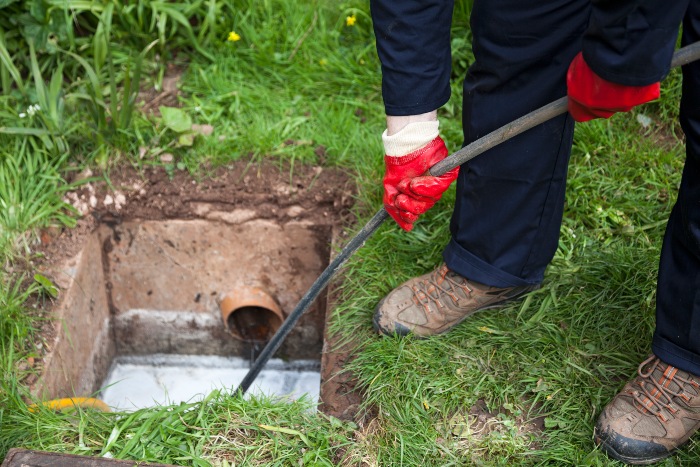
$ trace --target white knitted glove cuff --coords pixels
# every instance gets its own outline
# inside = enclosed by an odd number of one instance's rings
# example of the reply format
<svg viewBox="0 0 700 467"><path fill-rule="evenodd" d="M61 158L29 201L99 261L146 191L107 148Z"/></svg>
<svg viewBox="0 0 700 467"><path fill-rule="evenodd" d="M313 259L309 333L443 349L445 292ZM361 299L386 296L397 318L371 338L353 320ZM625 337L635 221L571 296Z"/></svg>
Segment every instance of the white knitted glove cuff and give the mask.
<svg viewBox="0 0 700 467"><path fill-rule="evenodd" d="M388 136L386 130L382 133L382 138L386 156L403 156L409 154L426 145L438 136L439 121L428 121L426 122L418 122L410 123L394 135Z"/></svg>

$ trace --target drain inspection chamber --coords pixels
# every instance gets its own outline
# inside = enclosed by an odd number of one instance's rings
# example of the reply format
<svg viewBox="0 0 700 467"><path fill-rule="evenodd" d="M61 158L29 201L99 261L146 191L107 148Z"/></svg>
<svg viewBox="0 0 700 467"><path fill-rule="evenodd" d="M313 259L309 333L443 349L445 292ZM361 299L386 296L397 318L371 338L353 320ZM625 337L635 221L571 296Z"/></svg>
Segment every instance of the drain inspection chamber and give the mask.
<svg viewBox="0 0 700 467"><path fill-rule="evenodd" d="M78 253L48 266L46 271L62 292L53 310L56 317L39 378L33 385L34 394L43 399L95 395L116 410L133 410L150 406L199 400L215 389L233 391L246 374L252 362L328 263L339 228L332 222L314 222L299 216L258 217L255 210L236 207L225 210L215 203L203 203L200 197L192 209L201 214L188 219L164 218L146 220L124 215L97 222L83 239ZM323 292L299 321L248 392L292 399L302 397L321 402L325 412L339 416L358 403L357 398L347 399L348 387L329 382L347 357L347 351L335 355L331 345L323 340L327 314L327 292ZM292 205L297 215L305 208ZM280 208L288 214L291 208Z"/></svg>

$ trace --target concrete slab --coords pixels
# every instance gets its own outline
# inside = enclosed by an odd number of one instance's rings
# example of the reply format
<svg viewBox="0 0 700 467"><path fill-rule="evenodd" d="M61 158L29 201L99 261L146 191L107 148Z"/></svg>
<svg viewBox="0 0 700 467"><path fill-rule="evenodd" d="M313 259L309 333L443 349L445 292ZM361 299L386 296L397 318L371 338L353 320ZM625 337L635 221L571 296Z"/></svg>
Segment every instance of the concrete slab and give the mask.
<svg viewBox="0 0 700 467"><path fill-rule="evenodd" d="M231 392L235 390L246 374L249 368L249 360L238 357L163 355L117 357L104 384L105 388L99 398L115 409L129 411L141 408L201 400L214 389L220 389ZM320 386L320 362L311 360L285 362L279 359L271 359L247 394L263 394L295 399L305 394L313 401L318 401Z"/></svg>

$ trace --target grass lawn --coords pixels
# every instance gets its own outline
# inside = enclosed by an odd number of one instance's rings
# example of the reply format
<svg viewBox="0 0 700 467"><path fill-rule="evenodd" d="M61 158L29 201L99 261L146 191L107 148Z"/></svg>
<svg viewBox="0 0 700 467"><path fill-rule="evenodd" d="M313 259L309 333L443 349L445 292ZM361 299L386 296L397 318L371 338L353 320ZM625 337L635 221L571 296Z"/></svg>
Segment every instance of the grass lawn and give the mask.
<svg viewBox="0 0 700 467"><path fill-rule="evenodd" d="M69 9L35 0L0 6L0 258L3 264L0 281L0 459L12 447L187 465L616 465L593 447L592 428L601 409L618 391L649 352L654 319L656 269L665 223L674 202L685 152L676 120L681 78L676 71L663 83L662 99L624 115L577 125L559 250L547 272L543 288L507 308L480 313L444 336L422 340L378 337L371 328L374 305L398 283L434 268L449 237L448 225L454 196L453 188L408 234L387 222L348 263L342 272L334 333L359 342L360 350L350 369L358 376L369 416L355 424L307 412L314 400L285 404L262 398L247 401L215 391L202 402L123 413L28 411L31 399L21 382L36 351L34 340L56 291L33 268L39 229L54 226L72 228L78 215L61 200L71 175L88 167L105 178L114 167L161 165L204 178L210 169L238 160L277 160L293 164L313 163L346 169L357 183L357 230L381 207L383 107L368 2L249 0L228 3L202 0L178 3L140 2L101 4L68 0ZM469 2L460 2L455 11L453 97L440 112L442 133L451 149L461 145L461 79L470 61ZM168 66L182 68L178 112L160 117L138 111L138 89L160 89ZM700 459L698 441L694 441L662 465L697 465ZM183 120L211 126L226 139L191 137L177 125ZM322 161L313 149L319 144L326 148ZM290 139L314 144L284 144Z"/></svg>

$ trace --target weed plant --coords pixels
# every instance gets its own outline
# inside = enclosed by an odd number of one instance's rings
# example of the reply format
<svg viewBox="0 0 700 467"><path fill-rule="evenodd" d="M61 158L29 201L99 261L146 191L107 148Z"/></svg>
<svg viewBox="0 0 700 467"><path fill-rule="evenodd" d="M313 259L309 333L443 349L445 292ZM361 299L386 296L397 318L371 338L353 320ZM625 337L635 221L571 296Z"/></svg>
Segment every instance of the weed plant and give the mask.
<svg viewBox="0 0 700 467"><path fill-rule="evenodd" d="M61 193L69 189L59 174L66 162L66 155L56 159L50 158L46 152L32 144L31 139L14 138L4 153L0 153L0 254L0 258L7 258L18 249L30 252L30 233L33 229L51 226L75 226L75 219L71 207L62 201Z"/></svg>
<svg viewBox="0 0 700 467"><path fill-rule="evenodd" d="M379 64L375 53L367 2L297 2L245 0L229 4L212 0L175 3L149 2L47 2L33 1L0 2L0 139L0 240L6 270L0 277L0 456L15 446L62 452L188 465L615 465L593 446L592 428L598 413L631 375L648 352L653 328L656 268L665 221L673 204L685 153L675 120L680 92L678 72L664 82L661 100L624 115L577 126L560 245L541 289L507 308L480 313L445 336L422 340L377 337L370 320L377 301L404 280L434 268L447 241L452 190L407 234L387 222L345 266L332 332L360 346L350 369L359 379L370 421L359 425L308 413L310 400L287 404L264 398L243 399L215 391L203 401L112 415L79 410L68 413L27 410L32 398L22 383L40 314L24 312L50 298L45 286L22 275L8 258L31 258L33 229L49 225L71 225L75 217L61 201L66 165L113 164L116 156L138 167L160 163L157 154L167 146L177 157L170 168L204 176L204 167L218 167L236 160L273 160L341 167L356 179L358 228L380 207L382 109ZM468 19L471 2L457 2L453 35L453 98L440 112L442 133L451 149L460 146L461 78L472 59ZM190 63L181 80L180 108L154 118L137 111L138 89L158 83L166 65L184 54ZM184 122L213 125L214 136L181 142ZM696 440L665 465L696 465L700 456ZM39 106L38 114L26 115L29 105ZM489 415L475 425L475 412ZM153 150L143 158L139 146Z"/></svg>

